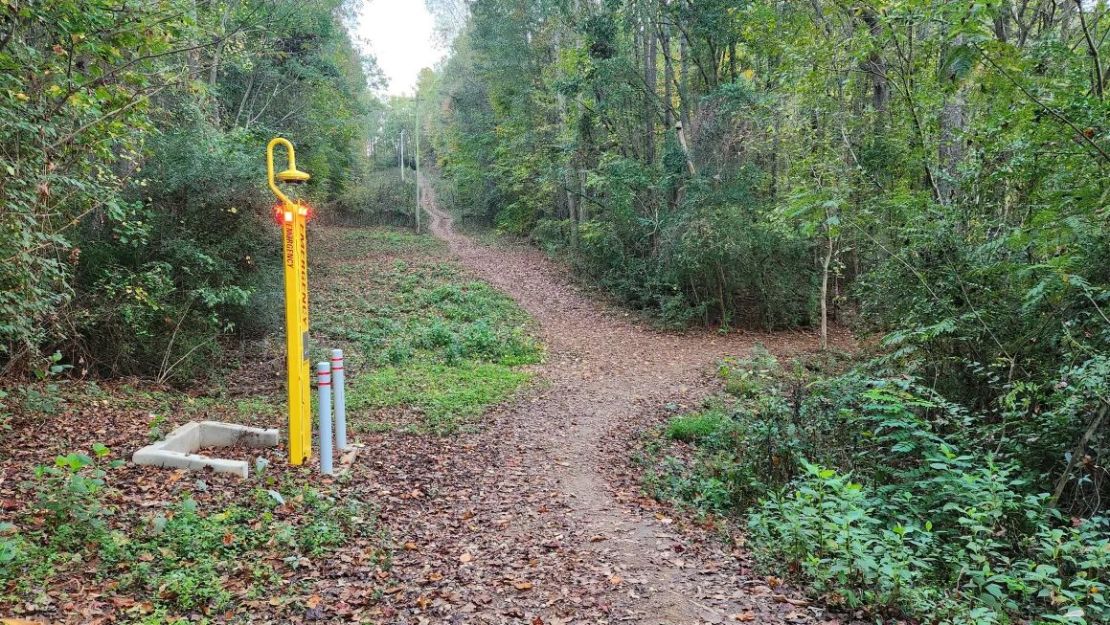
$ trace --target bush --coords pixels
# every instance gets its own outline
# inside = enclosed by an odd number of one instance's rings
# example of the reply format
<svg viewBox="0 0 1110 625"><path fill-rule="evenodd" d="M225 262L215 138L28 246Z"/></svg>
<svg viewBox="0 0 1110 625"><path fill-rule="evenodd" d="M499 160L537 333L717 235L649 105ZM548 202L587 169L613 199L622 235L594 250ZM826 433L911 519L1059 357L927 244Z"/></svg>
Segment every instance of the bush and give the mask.
<svg viewBox="0 0 1110 625"><path fill-rule="evenodd" d="M664 283L671 284L683 294L690 307L700 307L707 321L719 321L726 325L752 328L777 329L811 325L815 318L816 302L816 278L809 243L773 229L757 221L742 207L735 205L714 206L707 204L694 204L679 215L663 232L659 262Z"/></svg>
<svg viewBox="0 0 1110 625"><path fill-rule="evenodd" d="M765 564L788 565L834 603L854 608L862 606L903 611L920 598L913 594L922 591L922 583L930 574L932 565L928 550L933 540L930 523L920 528L911 523L887 525L877 516L884 503L863 486L832 470L805 463L806 475L787 490L768 498L750 518L749 526L757 557Z"/></svg>
<svg viewBox="0 0 1110 625"><path fill-rule="evenodd" d="M85 359L106 374L152 375L164 380L186 380L211 368L203 365L221 352L219 339L235 330L237 322L248 317L248 304L269 270L276 270L277 249L272 243L277 234L270 217L270 202L259 187L255 138L243 133L223 133L187 109L177 114L182 128L152 140L145 178L135 190L135 203L102 226L90 224L82 231L84 253L77 277L78 293L89 309L81 324Z"/></svg>
<svg viewBox="0 0 1110 625"><path fill-rule="evenodd" d="M815 321L817 276L809 242L758 218L753 202L742 186L722 191L695 190L673 211L661 209L649 219L638 212L644 204L660 203L642 165L625 159L611 159L596 173L591 186L605 190L608 211L580 224L578 246L572 246L570 221L545 218L531 230L531 238L548 252L566 256L580 274L601 284L624 304L650 313L665 326L680 328L695 322L752 328L773 329L806 326Z"/></svg>
<svg viewBox="0 0 1110 625"><path fill-rule="evenodd" d="M61 551L79 550L85 543L101 540L106 536L109 511L102 504L101 493L105 485L105 470L107 463L102 461L109 453L108 448L98 444L93 447L94 457L79 452L58 457L53 466L36 467L35 476L42 484L38 491L37 509L44 514L44 529L51 535L50 548ZM117 466L119 461L110 464Z"/></svg>

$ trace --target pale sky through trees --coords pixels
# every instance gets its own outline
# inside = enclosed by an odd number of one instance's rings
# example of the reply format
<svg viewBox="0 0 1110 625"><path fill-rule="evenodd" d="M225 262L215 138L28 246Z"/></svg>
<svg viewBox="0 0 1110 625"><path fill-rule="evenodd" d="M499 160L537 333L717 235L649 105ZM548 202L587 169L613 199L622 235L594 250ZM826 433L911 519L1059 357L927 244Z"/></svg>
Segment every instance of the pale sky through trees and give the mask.
<svg viewBox="0 0 1110 625"><path fill-rule="evenodd" d="M427 9L423 0L366 0L356 24L355 36L364 50L373 54L389 81L388 93L398 95L412 92L421 68L432 67L446 54L435 37L433 18Z"/></svg>

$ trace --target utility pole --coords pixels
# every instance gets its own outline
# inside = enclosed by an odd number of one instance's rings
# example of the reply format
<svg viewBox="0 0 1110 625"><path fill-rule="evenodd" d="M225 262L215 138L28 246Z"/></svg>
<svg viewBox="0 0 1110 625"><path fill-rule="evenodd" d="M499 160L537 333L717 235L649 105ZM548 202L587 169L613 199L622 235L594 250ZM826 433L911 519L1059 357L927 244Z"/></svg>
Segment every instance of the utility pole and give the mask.
<svg viewBox="0 0 1110 625"><path fill-rule="evenodd" d="M415 210L416 232L419 235L421 228L421 189L420 166L420 113L419 100L417 97L416 102L415 144L416 191L416 206Z"/></svg>
<svg viewBox="0 0 1110 625"><path fill-rule="evenodd" d="M405 180L405 175L404 152L405 143L404 139L405 135L405 130L406 129L402 128L400 134L400 142L399 157L401 173L402 182L406 181Z"/></svg>

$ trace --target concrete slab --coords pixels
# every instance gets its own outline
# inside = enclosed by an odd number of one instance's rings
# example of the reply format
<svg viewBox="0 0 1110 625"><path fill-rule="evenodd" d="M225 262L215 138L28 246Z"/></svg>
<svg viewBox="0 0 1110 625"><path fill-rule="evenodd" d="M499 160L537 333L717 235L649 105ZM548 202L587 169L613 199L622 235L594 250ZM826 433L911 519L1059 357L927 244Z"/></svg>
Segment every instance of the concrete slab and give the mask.
<svg viewBox="0 0 1110 625"><path fill-rule="evenodd" d="M147 446L135 452L132 459L135 464L173 468L183 468L192 470L209 468L219 473L233 473L245 478L249 472L249 462L211 457L194 453L200 448L223 447L238 445L257 448L275 447L280 443L278 429L263 429L213 421L189 422L174 430L166 439Z"/></svg>

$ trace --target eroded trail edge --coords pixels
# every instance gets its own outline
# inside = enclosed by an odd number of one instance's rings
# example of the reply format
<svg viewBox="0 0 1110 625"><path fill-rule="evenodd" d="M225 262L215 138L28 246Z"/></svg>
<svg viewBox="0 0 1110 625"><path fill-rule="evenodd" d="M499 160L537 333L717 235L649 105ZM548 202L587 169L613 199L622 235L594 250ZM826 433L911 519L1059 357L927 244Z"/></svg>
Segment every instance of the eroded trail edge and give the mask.
<svg viewBox="0 0 1110 625"><path fill-rule="evenodd" d="M476 594L453 620L464 622L588 623L619 622L675 624L757 619L761 622L805 622L814 614L773 597L761 582L748 579L742 562L723 541L691 541L662 515L649 513L633 502L636 496L611 481L611 465L628 461L611 435L667 401L695 401L706 392L706 376L716 361L727 355L745 355L758 340L778 352L807 347L812 338L800 335L761 335L665 334L648 329L621 312L596 303L570 284L550 261L535 249L482 246L454 230L451 217L436 205L434 191L426 181L422 185L431 232L448 243L453 254L469 270L512 297L536 319L549 355L537 371L542 382L526 397L498 411L490 428L469 446L483 450L488 466L470 490L469 507L457 501L439 502L438 515L463 515L463 536L443 537L446 558L458 557L462 580L494 584L496 590Z"/></svg>

